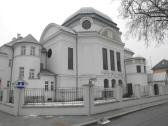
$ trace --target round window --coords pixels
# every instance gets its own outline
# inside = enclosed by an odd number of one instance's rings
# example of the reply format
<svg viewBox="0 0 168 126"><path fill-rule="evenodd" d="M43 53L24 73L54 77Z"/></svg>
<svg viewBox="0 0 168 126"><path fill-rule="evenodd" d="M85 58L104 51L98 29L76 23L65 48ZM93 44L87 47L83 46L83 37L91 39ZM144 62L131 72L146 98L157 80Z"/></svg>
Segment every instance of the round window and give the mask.
<svg viewBox="0 0 168 126"><path fill-rule="evenodd" d="M48 58L50 58L52 54L52 50L50 49L49 48L47 55L48 53Z"/></svg>
<svg viewBox="0 0 168 126"><path fill-rule="evenodd" d="M91 26L91 22L88 20L84 20L82 23L82 27L85 29L89 29Z"/></svg>

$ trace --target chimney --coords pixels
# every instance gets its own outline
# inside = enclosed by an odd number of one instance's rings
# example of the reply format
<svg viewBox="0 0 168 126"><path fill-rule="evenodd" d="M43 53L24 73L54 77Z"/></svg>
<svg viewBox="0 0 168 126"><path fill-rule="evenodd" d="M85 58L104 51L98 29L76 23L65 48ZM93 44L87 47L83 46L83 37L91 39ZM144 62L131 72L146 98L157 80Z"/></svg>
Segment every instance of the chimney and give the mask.
<svg viewBox="0 0 168 126"><path fill-rule="evenodd" d="M21 34L19 33L17 33L17 38L20 38L21 36Z"/></svg>

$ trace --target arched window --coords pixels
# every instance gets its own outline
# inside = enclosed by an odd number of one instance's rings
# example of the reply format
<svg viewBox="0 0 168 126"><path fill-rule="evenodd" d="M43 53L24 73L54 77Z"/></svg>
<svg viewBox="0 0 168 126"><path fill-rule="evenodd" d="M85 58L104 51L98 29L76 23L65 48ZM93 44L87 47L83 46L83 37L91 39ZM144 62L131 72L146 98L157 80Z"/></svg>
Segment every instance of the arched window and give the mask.
<svg viewBox="0 0 168 126"><path fill-rule="evenodd" d="M123 83L122 80L118 80L118 83L121 87Z"/></svg>
<svg viewBox="0 0 168 126"><path fill-rule="evenodd" d="M114 79L113 78L111 82L112 84L112 88L114 88L116 84L116 80Z"/></svg>
<svg viewBox="0 0 168 126"><path fill-rule="evenodd" d="M104 88L109 88L109 83L108 79L104 79Z"/></svg>

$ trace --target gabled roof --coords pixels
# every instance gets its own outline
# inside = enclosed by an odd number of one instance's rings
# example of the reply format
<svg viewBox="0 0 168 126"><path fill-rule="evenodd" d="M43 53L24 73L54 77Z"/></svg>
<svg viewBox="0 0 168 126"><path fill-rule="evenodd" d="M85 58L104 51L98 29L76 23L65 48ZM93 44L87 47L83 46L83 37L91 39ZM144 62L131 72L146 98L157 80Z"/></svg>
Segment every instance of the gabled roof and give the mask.
<svg viewBox="0 0 168 126"><path fill-rule="evenodd" d="M24 42L38 43L38 41L30 34L27 35L27 36L23 38L24 37L21 37L17 38L6 44L6 45L11 46L12 46L17 43Z"/></svg>
<svg viewBox="0 0 168 126"><path fill-rule="evenodd" d="M168 70L168 60L164 59L162 60L151 69L154 70L163 69L167 68Z"/></svg>
<svg viewBox="0 0 168 126"><path fill-rule="evenodd" d="M18 42L29 42L38 43L38 41L30 34L27 35L27 36L17 41Z"/></svg>

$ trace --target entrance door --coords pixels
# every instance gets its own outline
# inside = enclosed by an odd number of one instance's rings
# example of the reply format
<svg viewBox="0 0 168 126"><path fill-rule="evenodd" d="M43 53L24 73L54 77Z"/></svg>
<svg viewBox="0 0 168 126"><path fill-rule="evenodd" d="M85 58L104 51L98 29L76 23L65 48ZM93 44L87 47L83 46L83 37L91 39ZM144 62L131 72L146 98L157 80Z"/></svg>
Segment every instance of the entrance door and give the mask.
<svg viewBox="0 0 168 126"><path fill-rule="evenodd" d="M159 91L158 84L154 84L154 93L155 95L159 95Z"/></svg>
<svg viewBox="0 0 168 126"><path fill-rule="evenodd" d="M127 84L128 96L132 96L133 94L133 92L132 83L129 83Z"/></svg>

